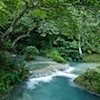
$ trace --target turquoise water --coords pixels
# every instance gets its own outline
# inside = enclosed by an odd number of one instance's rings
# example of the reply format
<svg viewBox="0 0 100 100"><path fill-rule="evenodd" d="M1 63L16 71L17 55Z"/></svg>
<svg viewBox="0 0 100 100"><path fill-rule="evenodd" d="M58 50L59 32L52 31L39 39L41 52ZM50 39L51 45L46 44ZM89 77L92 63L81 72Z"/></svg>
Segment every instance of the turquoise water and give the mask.
<svg viewBox="0 0 100 100"><path fill-rule="evenodd" d="M67 78L61 77L55 77L51 82L47 84L43 84L43 83L38 86L37 87L35 90L31 90L26 93L28 93L32 95L33 93L34 95L32 96L33 100L100 100L100 98L94 95L89 93L84 90L79 89L75 87L70 86L69 81Z"/></svg>
<svg viewBox="0 0 100 100"><path fill-rule="evenodd" d="M69 65L73 66L68 70L67 69L67 73L62 71L57 71L57 73L50 75L43 76L34 78L34 76L32 79L32 77L26 82L21 85L17 85L13 90L9 96L7 100L100 100L100 97L88 92L88 91L85 90L76 86L73 82L72 80L77 76L75 75L78 75L85 71L86 69L91 67L95 67L97 65L90 63L92 64L86 63L72 63ZM72 70L73 69L75 70Z"/></svg>
<svg viewBox="0 0 100 100"><path fill-rule="evenodd" d="M85 90L80 89L76 87L70 85L69 79L65 77L54 77L53 80L52 79L50 83L45 83L41 82L35 87L37 88L30 90L32 89L26 89L25 86L21 87L22 86L18 87L20 86L16 87L17 88L12 92L15 94L11 96L9 100L100 100L100 97L97 96L93 94L91 94ZM14 92L16 90L18 91Z"/></svg>

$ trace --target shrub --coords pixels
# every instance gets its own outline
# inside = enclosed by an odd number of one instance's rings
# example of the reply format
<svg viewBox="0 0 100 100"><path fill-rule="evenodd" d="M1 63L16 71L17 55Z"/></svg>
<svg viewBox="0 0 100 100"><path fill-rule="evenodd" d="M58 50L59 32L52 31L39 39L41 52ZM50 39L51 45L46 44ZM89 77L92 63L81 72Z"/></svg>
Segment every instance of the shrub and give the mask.
<svg viewBox="0 0 100 100"><path fill-rule="evenodd" d="M6 70L2 68L0 68L0 93L9 93L10 91L14 86L14 85L23 81L25 80L23 79L26 79L29 75L29 70L23 67L19 67L21 68L14 69Z"/></svg>
<svg viewBox="0 0 100 100"><path fill-rule="evenodd" d="M53 59L55 61L61 63L66 63L66 61L59 53L55 48L51 48L53 49L46 50L46 51L42 53L45 53L46 56Z"/></svg>
<svg viewBox="0 0 100 100"><path fill-rule="evenodd" d="M10 53L6 51L0 51L0 93L9 93L12 88L14 87L14 85L20 82L21 82L29 76L29 72L28 68L25 67L25 65L24 60L20 59L17 57L12 57Z"/></svg>
<svg viewBox="0 0 100 100"><path fill-rule="evenodd" d="M2 45L2 50L8 51L11 52L15 52L15 50L16 52L15 47L11 48L12 43L11 40L7 40L3 41L4 42L0 45Z"/></svg>
<svg viewBox="0 0 100 100"><path fill-rule="evenodd" d="M12 61L12 59L10 55L7 51L1 51L0 54L0 65L4 67L13 67L14 65Z"/></svg>
<svg viewBox="0 0 100 100"><path fill-rule="evenodd" d="M39 53L38 49L34 46L27 46L25 50L25 55L24 53L25 57L25 60L33 60L35 55L39 54Z"/></svg>
<svg viewBox="0 0 100 100"><path fill-rule="evenodd" d="M17 55L18 56L13 57L12 54L6 51L0 51L0 66L7 68L9 67L10 68L14 68L14 69L21 66L25 66L25 62L23 58Z"/></svg>
<svg viewBox="0 0 100 100"><path fill-rule="evenodd" d="M66 60L62 57L58 55L59 56L55 55L53 59L55 61L61 63L66 63Z"/></svg>
<svg viewBox="0 0 100 100"><path fill-rule="evenodd" d="M64 57L66 60L71 61L77 62L82 60L83 56L79 54L79 53L78 49L73 48L59 47L56 49L59 51L60 55Z"/></svg>

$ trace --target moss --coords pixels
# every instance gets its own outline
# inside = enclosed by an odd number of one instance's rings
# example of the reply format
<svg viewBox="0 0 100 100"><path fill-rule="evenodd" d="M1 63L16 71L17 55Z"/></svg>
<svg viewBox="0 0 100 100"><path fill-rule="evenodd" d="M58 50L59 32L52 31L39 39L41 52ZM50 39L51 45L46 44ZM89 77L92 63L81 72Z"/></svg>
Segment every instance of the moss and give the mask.
<svg viewBox="0 0 100 100"><path fill-rule="evenodd" d="M83 74L82 74L74 80L76 84L77 83L79 85L80 85L93 92L100 94L100 70L95 70L97 69L93 70L95 69L89 69Z"/></svg>
<svg viewBox="0 0 100 100"><path fill-rule="evenodd" d="M100 62L100 54L91 54L93 55L88 55L84 56L83 61L86 62Z"/></svg>
<svg viewBox="0 0 100 100"><path fill-rule="evenodd" d="M52 49L45 50L44 52L42 51L45 56L49 58L51 58L55 61L61 63L66 63L66 61L59 53L55 48L50 48Z"/></svg>
<svg viewBox="0 0 100 100"><path fill-rule="evenodd" d="M57 56L57 55L53 57L53 60L60 63L66 63L66 61L63 57L59 56Z"/></svg>

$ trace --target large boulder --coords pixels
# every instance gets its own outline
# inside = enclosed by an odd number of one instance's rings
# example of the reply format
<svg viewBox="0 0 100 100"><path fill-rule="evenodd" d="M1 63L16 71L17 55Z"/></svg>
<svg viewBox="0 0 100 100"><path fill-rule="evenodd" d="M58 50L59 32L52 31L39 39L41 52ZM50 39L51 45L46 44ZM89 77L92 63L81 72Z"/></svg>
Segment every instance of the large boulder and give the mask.
<svg viewBox="0 0 100 100"><path fill-rule="evenodd" d="M85 87L86 89L92 92L94 92L100 94L100 69L88 69L85 73L80 75L76 78L75 78L74 82L81 86Z"/></svg>

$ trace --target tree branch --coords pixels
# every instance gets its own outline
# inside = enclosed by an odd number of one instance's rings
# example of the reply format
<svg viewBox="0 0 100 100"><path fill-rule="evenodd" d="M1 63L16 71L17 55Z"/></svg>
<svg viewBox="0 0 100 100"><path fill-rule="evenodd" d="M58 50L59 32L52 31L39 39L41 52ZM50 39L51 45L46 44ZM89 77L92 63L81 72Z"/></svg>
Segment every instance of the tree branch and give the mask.
<svg viewBox="0 0 100 100"><path fill-rule="evenodd" d="M11 25L5 32L2 36L2 40L3 39L13 31L14 27L18 21L24 14L27 10L27 8L26 8L19 14L20 15L16 17L11 24Z"/></svg>
<svg viewBox="0 0 100 100"><path fill-rule="evenodd" d="M33 29L30 30L26 33L28 34L21 35L14 40L11 47L12 49L16 43L21 39L27 37L31 36L30 35L30 33Z"/></svg>

